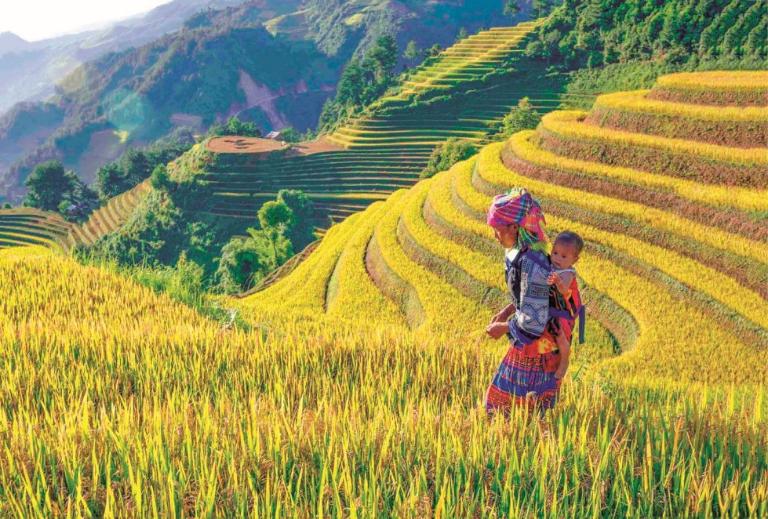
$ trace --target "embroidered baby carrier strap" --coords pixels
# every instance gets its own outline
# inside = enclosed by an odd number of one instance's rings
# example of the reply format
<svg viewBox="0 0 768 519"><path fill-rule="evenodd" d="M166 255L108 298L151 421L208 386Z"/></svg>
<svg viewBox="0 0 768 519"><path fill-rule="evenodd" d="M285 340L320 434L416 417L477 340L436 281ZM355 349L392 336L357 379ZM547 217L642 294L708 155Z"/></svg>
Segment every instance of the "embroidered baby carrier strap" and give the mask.
<svg viewBox="0 0 768 519"><path fill-rule="evenodd" d="M546 256L532 249L528 245L524 245L511 261L507 255L505 259L505 266L507 281L513 304L520 311L522 296L524 271L530 271L537 266L546 272L550 272L551 266ZM540 335L534 335L518 326L512 326L511 331L507 334L510 339L524 345L529 345L539 339ZM538 292L530 286L526 289L525 297L526 301L539 299L542 303L548 299L548 289L544 287L544 291ZM549 313L538 316L542 325L549 321ZM548 310L549 304L543 307Z"/></svg>
<svg viewBox="0 0 768 519"><path fill-rule="evenodd" d="M569 292L566 297L559 291L555 285L550 286L550 316L553 318L563 318L575 323L577 316L579 320L579 344L585 343L585 307L581 298L577 280L574 269L570 268L561 270L552 270L558 273L570 272L574 274L569 285Z"/></svg>

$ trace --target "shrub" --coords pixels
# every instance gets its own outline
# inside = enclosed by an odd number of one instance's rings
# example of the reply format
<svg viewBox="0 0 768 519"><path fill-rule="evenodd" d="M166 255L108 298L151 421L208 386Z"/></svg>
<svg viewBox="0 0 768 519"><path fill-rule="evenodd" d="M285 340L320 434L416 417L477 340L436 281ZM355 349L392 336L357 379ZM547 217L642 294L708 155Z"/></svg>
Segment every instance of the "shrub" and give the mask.
<svg viewBox="0 0 768 519"><path fill-rule="evenodd" d="M435 148L431 155L428 163L425 169L420 173L420 179L429 178L439 172L447 170L455 164L472 156L476 152L476 148L471 142L455 138L451 138L446 141Z"/></svg>
<svg viewBox="0 0 768 519"><path fill-rule="evenodd" d="M497 126L492 130L495 136L500 139L507 138L520 131L536 128L541 120L542 115L534 109L531 105L528 97L524 97L518 102L518 106L512 109Z"/></svg>

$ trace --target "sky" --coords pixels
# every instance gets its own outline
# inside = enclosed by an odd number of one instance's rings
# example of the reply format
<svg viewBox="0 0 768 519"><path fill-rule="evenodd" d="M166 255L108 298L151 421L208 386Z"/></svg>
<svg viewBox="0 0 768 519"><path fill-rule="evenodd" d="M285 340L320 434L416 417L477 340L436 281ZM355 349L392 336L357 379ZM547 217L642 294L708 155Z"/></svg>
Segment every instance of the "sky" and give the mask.
<svg viewBox="0 0 768 519"><path fill-rule="evenodd" d="M51 37L80 31L104 23L121 19L145 12L157 6L168 2L170 0L0 0L0 32L10 31L29 41L34 41Z"/></svg>

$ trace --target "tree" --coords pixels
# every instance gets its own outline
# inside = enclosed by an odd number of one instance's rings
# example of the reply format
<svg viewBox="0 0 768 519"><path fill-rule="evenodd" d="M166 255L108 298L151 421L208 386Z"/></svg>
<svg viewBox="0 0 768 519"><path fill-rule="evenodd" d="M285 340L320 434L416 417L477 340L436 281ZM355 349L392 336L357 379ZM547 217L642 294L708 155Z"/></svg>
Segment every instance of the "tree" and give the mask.
<svg viewBox="0 0 768 519"><path fill-rule="evenodd" d="M291 127L287 127L280 131L280 138L284 141L290 143L296 143L302 141L302 135L298 131Z"/></svg>
<svg viewBox="0 0 768 519"><path fill-rule="evenodd" d="M258 219L263 229L273 229L282 231L289 230L295 223L293 211L285 202L276 200L264 203L258 212Z"/></svg>
<svg viewBox="0 0 768 519"><path fill-rule="evenodd" d="M467 38L468 34L467 30L465 27L461 27L458 33L457 37L457 41L463 40L463 39Z"/></svg>
<svg viewBox="0 0 768 519"><path fill-rule="evenodd" d="M411 61L414 61L418 59L421 53L415 41L411 39L408 43L404 52L404 58Z"/></svg>
<svg viewBox="0 0 768 519"><path fill-rule="evenodd" d="M398 57L398 50L396 40L390 35L385 35L378 38L375 45L367 54L366 59L373 62L375 78L378 83L387 82L391 79Z"/></svg>
<svg viewBox="0 0 768 519"><path fill-rule="evenodd" d="M11 204L6 202L6 203L3 204L3 209L10 209L12 208Z"/></svg>
<svg viewBox="0 0 768 519"><path fill-rule="evenodd" d="M528 97L524 97L518 102L518 106L512 109L509 114L504 117L499 132L500 137L509 137L518 132L523 130L536 128L541 120L541 115L531 105Z"/></svg>
<svg viewBox="0 0 768 519"><path fill-rule="evenodd" d="M293 253L289 242L283 235L278 235L277 240L267 231L249 228L247 231L249 236L245 238L237 237L229 241L222 249L218 267L215 275L218 288L225 293L236 293L245 291L253 287L269 273L286 261Z"/></svg>
<svg viewBox="0 0 768 519"><path fill-rule="evenodd" d="M521 8L519 4L519 0L505 0L504 3L503 14L508 16L515 17L521 12Z"/></svg>
<svg viewBox="0 0 768 519"><path fill-rule="evenodd" d="M96 188L102 199L106 200L128 189L124 173L122 168L118 163L114 162L101 166L97 172Z"/></svg>
<svg viewBox="0 0 768 519"><path fill-rule="evenodd" d="M337 89L336 101L341 104L358 104L361 102L365 73L361 65L357 60L352 60L345 69L340 79Z"/></svg>
<svg viewBox="0 0 768 519"><path fill-rule="evenodd" d="M553 9L555 3L554 0L532 0L532 9L535 17L539 18L544 17Z"/></svg>
<svg viewBox="0 0 768 519"><path fill-rule="evenodd" d="M283 203L292 211L293 217L293 225L286 233L293 246L294 250L300 250L313 241L314 241L314 228L312 224L312 220L314 216L314 205L311 199L301 190L286 189L282 189L278 192L277 201Z"/></svg>
<svg viewBox="0 0 768 519"><path fill-rule="evenodd" d="M73 175L67 175L62 163L54 160L37 165L25 182L28 192L24 201L24 205L50 211L57 211L65 193L70 192L73 188Z"/></svg>
<svg viewBox="0 0 768 519"><path fill-rule="evenodd" d="M471 142L455 138L451 138L439 145L433 150L426 168L420 173L420 178L429 178L439 172L448 170L455 164L472 156L476 151L475 147Z"/></svg>
<svg viewBox="0 0 768 519"><path fill-rule="evenodd" d="M442 51L442 47L438 44L436 43L429 48L427 52L429 57L434 57L439 55Z"/></svg>

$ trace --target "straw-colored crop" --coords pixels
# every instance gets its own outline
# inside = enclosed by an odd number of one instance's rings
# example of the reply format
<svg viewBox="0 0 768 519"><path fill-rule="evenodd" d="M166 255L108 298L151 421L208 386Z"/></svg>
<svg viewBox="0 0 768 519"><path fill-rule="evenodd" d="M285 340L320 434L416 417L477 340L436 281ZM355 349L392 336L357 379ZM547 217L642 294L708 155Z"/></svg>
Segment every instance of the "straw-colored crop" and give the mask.
<svg viewBox="0 0 768 519"><path fill-rule="evenodd" d="M634 203L541 182L518 174L503 165L500 155L505 143L494 143L483 148L479 155L476 169L480 177L492 184L500 186L525 186L531 191L541 196L563 201L598 212L632 219L663 230L698 240L704 244L736 254L746 256L764 264L768 263L768 244L748 239L690 221L672 213Z"/></svg>
<svg viewBox="0 0 768 519"><path fill-rule="evenodd" d="M728 202L719 190L657 175L554 156L533 146L528 132L482 149L481 153L330 228L321 244L285 278L243 300L218 299L225 306L238 307L250 328L221 324L104 268L87 267L41 246L0 250L0 517L545 517L768 517L768 350L751 338L767 336L767 300L709 264L622 231L611 221L675 236L688 243L765 267L768 245L687 220L669 212L526 177L506 168L500 156L505 145L525 161L656 189L717 206L766 210L747 190L732 190L739 200ZM581 283L627 316L614 327L589 319L587 343L577 345L555 409L540 423L516 407L508 420L486 417L481 398L509 344L485 339L484 328L496 309L480 302L490 290L504 290L502 252L484 218L494 191L522 185L556 209L546 214L548 233L574 229L588 242L576 266ZM407 313L415 298L419 320Z"/></svg>
<svg viewBox="0 0 768 519"><path fill-rule="evenodd" d="M703 72L691 72L663 75L656 80L656 86L664 88L690 90L722 91L751 90L768 90L768 71L705 71Z"/></svg>
<svg viewBox="0 0 768 519"><path fill-rule="evenodd" d="M678 117L696 121L727 122L751 122L768 123L768 107L709 106L657 100L646 97L650 90L636 90L638 91L620 92L601 95L596 98L593 108L601 108L636 113Z"/></svg>
<svg viewBox="0 0 768 519"><path fill-rule="evenodd" d="M689 200L715 206L729 207L749 211L768 211L768 190L760 190L729 186L720 186L701 183L684 179L651 173L629 168L605 165L600 163L573 159L546 151L535 145L535 131L525 131L514 135L509 141L510 150L522 160L550 168L575 171L589 176L613 179L632 185L654 188L673 193Z"/></svg>
<svg viewBox="0 0 768 519"><path fill-rule="evenodd" d="M579 111L559 111L547 114L542 118L541 127L548 131L566 138L597 141L625 146L633 146L656 149L673 154L689 154L716 161L748 166L768 166L768 148L738 148L711 144L688 140L671 138L628 132L589 125L582 122L588 113Z"/></svg>
<svg viewBox="0 0 768 519"><path fill-rule="evenodd" d="M370 206L347 234L347 239L332 276L328 281L328 316L339 317L356 322L362 321L375 322L381 325L405 325L402 313L391 300L383 296L371 279L366 269L365 256L368 243L372 236L374 227L387 209L385 202L377 202Z"/></svg>

